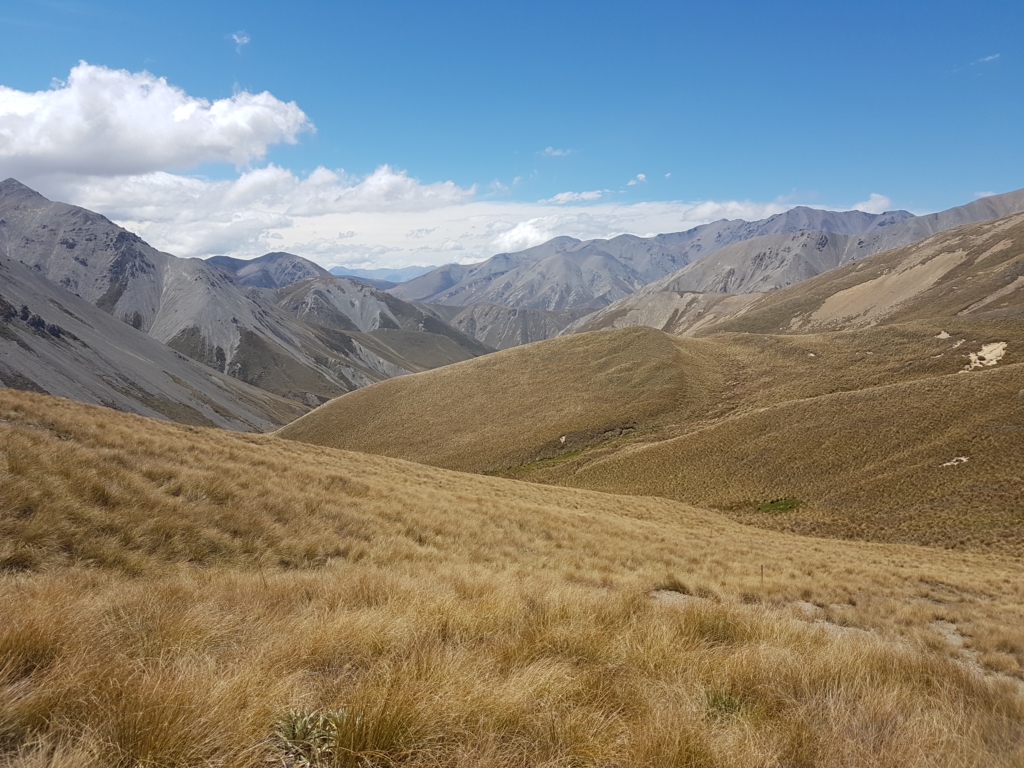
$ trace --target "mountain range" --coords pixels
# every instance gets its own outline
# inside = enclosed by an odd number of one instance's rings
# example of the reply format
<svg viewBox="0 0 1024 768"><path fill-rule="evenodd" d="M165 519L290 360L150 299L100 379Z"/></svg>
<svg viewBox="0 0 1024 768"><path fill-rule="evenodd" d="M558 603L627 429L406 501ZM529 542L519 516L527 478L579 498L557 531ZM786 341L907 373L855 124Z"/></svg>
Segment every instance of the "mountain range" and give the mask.
<svg viewBox="0 0 1024 768"><path fill-rule="evenodd" d="M563 237L518 253L500 254L477 265L445 265L384 291L371 285L373 279L340 277L301 256L277 251L248 261L218 255L205 261L164 254L100 215L75 206L52 202L11 178L0 184L0 294L10 318L0 359L0 378L5 384L108 403L144 414L182 412L181 420L242 428L263 428L288 421L303 410L368 384L567 333L642 324L691 335L723 318L744 313L765 292L797 284L878 251L917 240L965 222L981 221L1024 209L1024 191L994 196L927 217L902 211L874 214L798 208L757 222L723 220L682 232L643 238L630 236L584 241ZM46 336L49 324L67 330L67 338L90 339L88 354ZM193 362L214 370L221 378L197 377ZM279 398L269 401L240 386L245 383ZM132 365L122 356L133 349Z"/></svg>
<svg viewBox="0 0 1024 768"><path fill-rule="evenodd" d="M840 265L916 241L961 224L993 219L1024 210L1024 190L985 198L935 214L916 216L904 210L873 214L856 211L837 212L798 207L760 221L720 220L682 232L642 238L631 235L584 241L562 236L524 251L499 254L479 264L447 264L389 290L398 298L430 304L465 307L482 305L551 312L590 310L599 313L593 318L548 315L543 323L545 327L564 326L559 332L593 326L594 321L632 311L636 315L649 300L665 306L666 297L647 298L662 292L733 294L767 291L792 285ZM467 315L445 313L455 326L473 335L480 326ZM488 338L518 338L525 334L500 329L492 322L484 327Z"/></svg>
<svg viewBox="0 0 1024 768"><path fill-rule="evenodd" d="M4 276L19 283L0 282L0 294L8 305L27 306L51 324L51 306L73 313L95 328L102 324L107 345L120 349L135 348L139 353L131 366L93 358L96 377L122 384L126 378L146 392L162 391L173 400L182 394L168 378L163 351L132 336L132 330L223 375L309 407L374 381L484 354L491 350L430 314L364 284L334 276L313 263L289 254L273 253L249 262L220 257L211 260L183 259L159 251L102 216L78 207L50 201L12 178L0 183L0 259ZM84 391L59 384L80 363L69 349L54 347L48 363L39 358L28 366L12 348L4 348L7 369L19 371L18 384L57 394L84 396ZM87 398L147 413L144 398L113 397L106 387ZM122 322L116 326L96 319L95 312L81 308L83 303ZM253 413L231 406L231 419L252 423ZM281 423L296 414L280 412L270 420ZM27 280L26 271L46 282ZM9 372L4 383L16 381Z"/></svg>
<svg viewBox="0 0 1024 768"><path fill-rule="evenodd" d="M807 534L982 548L1024 554L1024 530L1020 525L1020 437L1024 429L1024 212L999 219L956 227L913 244L869 256L781 290L724 298L696 323L665 322L665 329L635 327L573 333L410 377L382 382L333 400L278 431L281 437L461 470L621 494L654 495L714 509L748 523ZM800 514L780 515L770 504L784 501Z"/></svg>

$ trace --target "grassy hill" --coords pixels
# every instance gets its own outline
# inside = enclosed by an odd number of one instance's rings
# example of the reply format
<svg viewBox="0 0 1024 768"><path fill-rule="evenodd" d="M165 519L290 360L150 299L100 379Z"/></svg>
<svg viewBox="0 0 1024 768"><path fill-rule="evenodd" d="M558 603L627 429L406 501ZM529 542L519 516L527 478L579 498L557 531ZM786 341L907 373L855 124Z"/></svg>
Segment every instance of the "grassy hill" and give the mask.
<svg viewBox="0 0 1024 768"><path fill-rule="evenodd" d="M744 521L804 533L1023 553L1021 458L1017 447L1024 425L1024 367L1020 364L1024 330L1009 322L963 320L939 325L911 323L848 332L783 336L731 334L702 339L678 339L645 327L578 335L518 348L441 370L385 382L339 398L279 431L282 437L403 458L460 470L495 472L519 479L622 493L663 496L724 511ZM1003 351L995 366L964 370L988 344ZM798 498L800 507L781 513L760 509L775 498ZM941 467L958 456L969 457L963 466Z"/></svg>
<svg viewBox="0 0 1024 768"><path fill-rule="evenodd" d="M432 371L391 379L383 386L371 386L336 399L279 431L280 436L305 442L393 456L466 471L496 470L530 461L657 421L667 413L694 413L704 408L717 371L698 360L690 347L652 329L638 328L619 333L573 336L507 350Z"/></svg>
<svg viewBox="0 0 1024 768"><path fill-rule="evenodd" d="M523 468L516 476L614 492L663 496L724 510L741 520L763 526L815 535L913 542L938 546L1001 550L1020 556L1024 551L1024 488L1020 448L1024 426L1024 364L796 400L706 423L682 425L655 441L625 446L619 451L597 449L564 462Z"/></svg>
<svg viewBox="0 0 1024 768"><path fill-rule="evenodd" d="M615 765L1014 766L1024 757L1024 701L1020 693L1023 565L1012 558L897 545L819 540L755 529L678 502L522 483L284 440L159 422L35 394L0 389L0 760L10 766L335 765ZM981 373L985 382L1013 372Z"/></svg>

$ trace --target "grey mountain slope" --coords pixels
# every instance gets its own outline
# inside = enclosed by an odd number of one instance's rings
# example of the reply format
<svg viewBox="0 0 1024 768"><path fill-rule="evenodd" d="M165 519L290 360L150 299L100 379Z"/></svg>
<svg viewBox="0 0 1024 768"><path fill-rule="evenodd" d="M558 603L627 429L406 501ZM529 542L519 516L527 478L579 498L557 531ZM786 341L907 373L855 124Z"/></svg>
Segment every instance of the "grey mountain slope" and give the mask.
<svg viewBox="0 0 1024 768"><path fill-rule="evenodd" d="M422 266L387 268L378 268L366 269L341 266L329 269L330 273L338 276L359 278L365 280L384 282L399 283L405 282L435 269L435 266Z"/></svg>
<svg viewBox="0 0 1024 768"><path fill-rule="evenodd" d="M475 304L465 307L442 305L420 304L421 309L438 317L465 334L474 336L480 342L495 349L504 349L554 337L575 320L590 313L589 309L554 311L506 307L490 304Z"/></svg>
<svg viewBox="0 0 1024 768"><path fill-rule="evenodd" d="M0 256L0 382L4 386L38 391L145 415L187 423L239 430L264 430L291 421L306 410L303 406L231 378L195 362L52 283L27 266Z"/></svg>
<svg viewBox="0 0 1024 768"><path fill-rule="evenodd" d="M681 232L643 238L627 234L606 240L579 241L563 236L522 252L497 255L477 265L447 265L392 289L391 293L403 299L430 303L466 306L479 302L511 307L553 310L589 308L597 309L621 299L646 285L732 244L760 236L792 233L814 228L839 234L858 234L881 231L914 217L905 210L872 215L858 211L837 212L798 207L761 221L722 220Z"/></svg>
<svg viewBox="0 0 1024 768"><path fill-rule="evenodd" d="M872 228L860 234L846 235L809 231L756 237L724 247L714 253L640 289L635 293L566 328L566 333L640 324L663 328L667 326L678 327L682 320L708 301L694 298L702 294L732 293L737 294L765 292L791 286L840 266L874 254L911 244L958 226L989 220L1024 211L1024 190L981 199L969 204L926 216L906 218ZM710 318L703 316L701 324Z"/></svg>
<svg viewBox="0 0 1024 768"><path fill-rule="evenodd" d="M237 274L247 267L231 263L232 272L198 259L182 259L160 252L98 214L73 206L49 201L13 179L0 183L0 253L23 263L47 279L180 352L229 375L272 392L312 405L374 381L420 369L418 365L406 365L391 352L385 358L334 328L311 327L277 306L273 290L236 284ZM280 283L309 271L321 277L330 275L309 262L287 254L271 254L247 273L258 282Z"/></svg>
<svg viewBox="0 0 1024 768"><path fill-rule="evenodd" d="M307 279L331 275L328 271L311 261L286 252L272 252L251 260L244 260L223 256L212 257L206 260L209 264L219 267L233 276L233 281L238 285L263 288L276 289Z"/></svg>
<svg viewBox="0 0 1024 768"><path fill-rule="evenodd" d="M494 351L472 337L457 330L435 315L360 281L329 275L302 281L278 290L275 295L277 306L307 324L367 334L386 331L417 332L427 336L447 339L446 346L452 344L463 349L464 359ZM417 342L418 348L431 340L425 339Z"/></svg>

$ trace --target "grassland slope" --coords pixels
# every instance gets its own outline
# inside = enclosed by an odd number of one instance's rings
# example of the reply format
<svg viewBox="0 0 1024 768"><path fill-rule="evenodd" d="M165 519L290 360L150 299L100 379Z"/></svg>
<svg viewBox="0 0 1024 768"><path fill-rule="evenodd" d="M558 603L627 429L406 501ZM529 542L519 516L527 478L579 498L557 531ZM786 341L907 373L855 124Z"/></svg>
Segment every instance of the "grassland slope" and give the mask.
<svg viewBox="0 0 1024 768"><path fill-rule="evenodd" d="M891 545L822 541L758 530L677 502L519 483L279 439L164 423L31 393L0 391L0 763L7 766L366 765L502 766L588 764L619 766L707 765L728 768L751 765L1016 766L1024 755L1024 703L1018 689L1024 657L1019 635L1024 569L1013 559Z"/></svg>
<svg viewBox="0 0 1024 768"><path fill-rule="evenodd" d="M969 372L782 403L704 424L679 426L673 438L664 433L658 441L624 446L618 451L590 451L560 463L524 469L515 476L613 492L663 496L726 511L742 520L763 526L808 534L1003 551L1018 557L1024 555L1024 476L1020 449L1024 425L1024 364Z"/></svg>
<svg viewBox="0 0 1024 768"><path fill-rule="evenodd" d="M713 357L700 361L693 351L666 334L643 327L614 334L579 335L516 348L432 371L398 378L335 399L279 431L280 436L305 442L393 456L466 471L493 471L550 456L657 421L664 413L698 413L705 405L705 393L713 390L716 373Z"/></svg>

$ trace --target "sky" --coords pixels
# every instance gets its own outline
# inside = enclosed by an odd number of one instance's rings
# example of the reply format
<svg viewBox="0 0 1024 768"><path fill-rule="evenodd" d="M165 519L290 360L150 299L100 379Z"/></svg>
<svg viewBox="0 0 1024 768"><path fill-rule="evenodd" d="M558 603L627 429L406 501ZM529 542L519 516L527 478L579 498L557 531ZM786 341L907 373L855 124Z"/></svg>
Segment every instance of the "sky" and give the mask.
<svg viewBox="0 0 1024 768"><path fill-rule="evenodd" d="M246 258L282 249L324 264L373 267L472 262L565 235L586 238L679 231L720 218L758 219L800 204L835 209L935 211L1024 186L1024 2L1009 2L756 2L453 1L445 2L161 2L4 0L0 15L0 179L12 176L50 197L99 211L164 250L189 258L225 254Z"/></svg>

